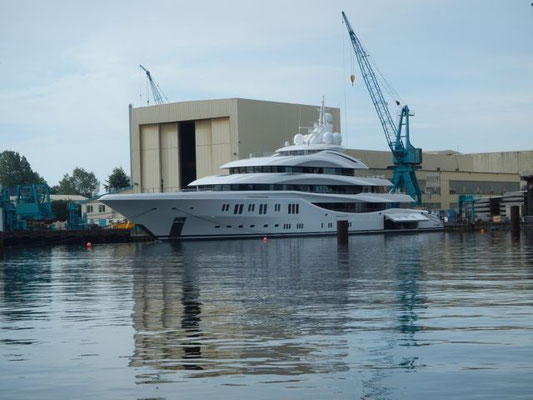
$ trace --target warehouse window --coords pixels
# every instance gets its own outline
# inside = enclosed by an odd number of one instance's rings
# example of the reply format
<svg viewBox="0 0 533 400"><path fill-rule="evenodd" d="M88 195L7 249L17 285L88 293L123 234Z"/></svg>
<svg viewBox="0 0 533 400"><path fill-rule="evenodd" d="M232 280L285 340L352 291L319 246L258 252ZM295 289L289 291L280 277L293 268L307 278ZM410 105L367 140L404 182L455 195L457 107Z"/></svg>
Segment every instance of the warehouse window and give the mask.
<svg viewBox="0 0 533 400"><path fill-rule="evenodd" d="M105 205L99 205L99 212L101 213L105 212Z"/></svg>
<svg viewBox="0 0 533 400"><path fill-rule="evenodd" d="M88 213L92 213L93 211L93 206L91 205L87 205L86 208L86 212Z"/></svg>

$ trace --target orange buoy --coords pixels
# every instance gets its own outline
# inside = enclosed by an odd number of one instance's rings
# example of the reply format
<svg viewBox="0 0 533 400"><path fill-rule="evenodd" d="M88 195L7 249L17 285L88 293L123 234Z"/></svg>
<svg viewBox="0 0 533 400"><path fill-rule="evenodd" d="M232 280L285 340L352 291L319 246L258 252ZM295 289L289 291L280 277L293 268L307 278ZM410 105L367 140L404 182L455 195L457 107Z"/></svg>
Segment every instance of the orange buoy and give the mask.
<svg viewBox="0 0 533 400"><path fill-rule="evenodd" d="M481 229L480 232L482 235L484 233L484 229Z"/></svg>

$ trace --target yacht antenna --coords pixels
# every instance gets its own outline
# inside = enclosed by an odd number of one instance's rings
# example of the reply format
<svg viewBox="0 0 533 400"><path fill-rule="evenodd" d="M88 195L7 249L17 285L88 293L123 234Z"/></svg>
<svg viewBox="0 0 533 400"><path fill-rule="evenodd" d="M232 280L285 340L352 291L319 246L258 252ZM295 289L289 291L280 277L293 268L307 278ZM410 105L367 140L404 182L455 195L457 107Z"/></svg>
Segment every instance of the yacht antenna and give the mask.
<svg viewBox="0 0 533 400"><path fill-rule="evenodd" d="M319 119L319 124L322 125L324 124L324 120L325 104L325 99L323 95L322 100L322 102L320 110Z"/></svg>

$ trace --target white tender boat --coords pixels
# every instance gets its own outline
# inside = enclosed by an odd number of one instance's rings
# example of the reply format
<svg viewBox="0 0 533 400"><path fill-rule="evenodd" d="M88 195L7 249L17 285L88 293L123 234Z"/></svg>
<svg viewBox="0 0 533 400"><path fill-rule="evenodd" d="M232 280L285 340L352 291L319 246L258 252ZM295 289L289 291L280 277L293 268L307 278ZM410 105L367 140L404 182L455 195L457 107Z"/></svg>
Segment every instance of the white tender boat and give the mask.
<svg viewBox="0 0 533 400"><path fill-rule="evenodd" d="M150 234L160 239L194 239L295 236L336 234L336 221L347 220L350 234L379 232L438 230L442 229L442 223L437 217L423 210L412 209L413 200L409 195L389 193L393 183L384 178L358 176L358 172L369 168L362 162L343 153L340 133L333 132L332 116L326 112L323 103L318 120L306 135L298 134L294 136L294 143L277 150L272 156L251 158L231 162L220 167L230 171L225 175L204 177L191 182L185 191L167 193L111 194L103 196L100 201L127 217Z"/></svg>

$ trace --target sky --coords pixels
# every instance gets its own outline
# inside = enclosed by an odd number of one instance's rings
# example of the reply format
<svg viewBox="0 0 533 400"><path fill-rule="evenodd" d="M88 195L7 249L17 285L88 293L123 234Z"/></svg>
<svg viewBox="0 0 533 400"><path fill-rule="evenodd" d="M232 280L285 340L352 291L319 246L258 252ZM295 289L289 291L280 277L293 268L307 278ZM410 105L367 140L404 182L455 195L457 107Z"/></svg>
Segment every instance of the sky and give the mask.
<svg viewBox="0 0 533 400"><path fill-rule="evenodd" d="M27 157L33 169L53 185L77 166L94 172L102 184L117 165L129 171L128 103L138 107L146 104L147 82L139 64L146 66L171 102L234 97L318 105L324 95L327 106L340 108L344 147L377 150L388 150L384 135L355 61L340 11L345 11L353 28L379 69L416 115L411 120L411 142L427 151L450 149L466 153L523 150L533 150L533 7L530 0L420 0L240 1L53 1L0 1L0 151L13 150ZM352 63L356 81L351 86ZM286 132L289 141L294 133Z"/></svg>

